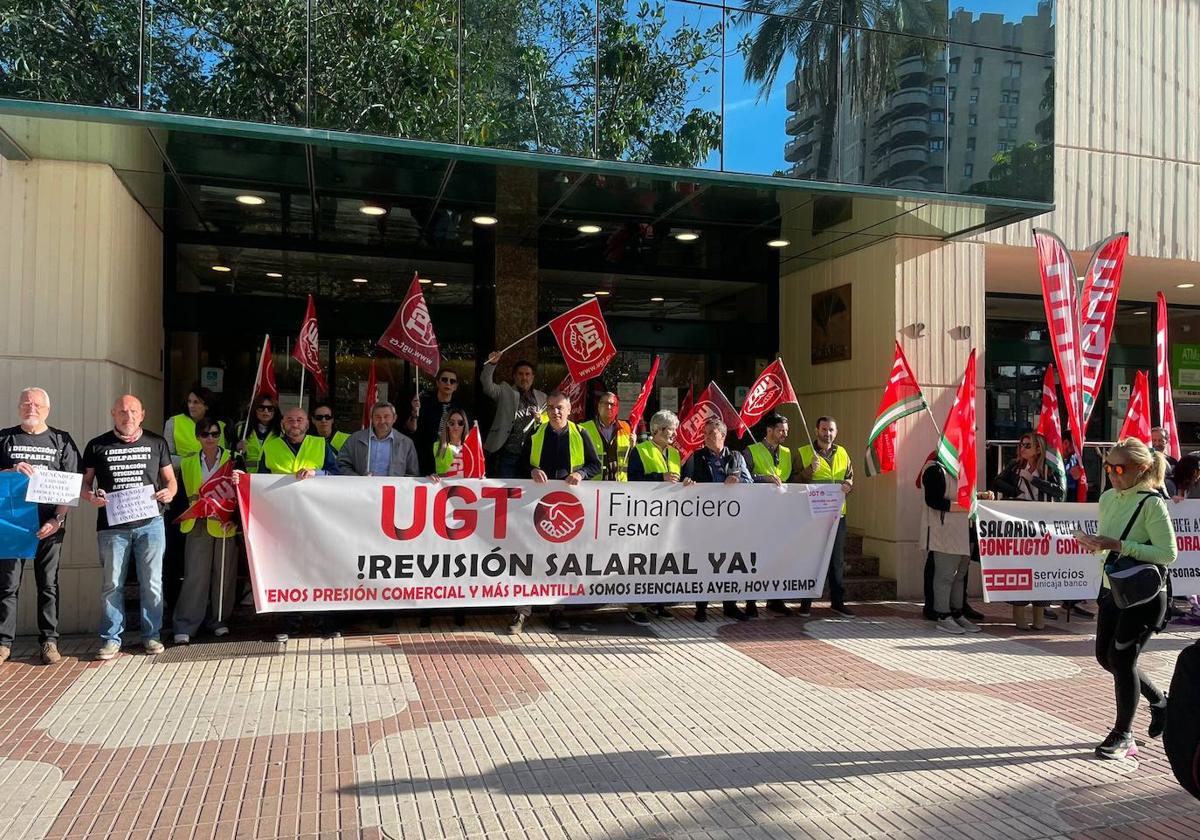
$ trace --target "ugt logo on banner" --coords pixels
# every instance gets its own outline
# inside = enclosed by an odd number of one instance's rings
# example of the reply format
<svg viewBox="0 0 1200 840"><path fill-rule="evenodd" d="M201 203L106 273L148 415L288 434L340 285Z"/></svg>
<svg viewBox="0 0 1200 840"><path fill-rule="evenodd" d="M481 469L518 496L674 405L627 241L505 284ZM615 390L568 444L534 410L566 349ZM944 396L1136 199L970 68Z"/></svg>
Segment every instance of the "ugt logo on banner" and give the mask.
<svg viewBox="0 0 1200 840"><path fill-rule="evenodd" d="M558 543L569 541L580 533L584 525L586 517L584 505L572 494L565 491L553 491L543 496L538 502L534 511L534 526L538 534L549 542Z"/></svg>

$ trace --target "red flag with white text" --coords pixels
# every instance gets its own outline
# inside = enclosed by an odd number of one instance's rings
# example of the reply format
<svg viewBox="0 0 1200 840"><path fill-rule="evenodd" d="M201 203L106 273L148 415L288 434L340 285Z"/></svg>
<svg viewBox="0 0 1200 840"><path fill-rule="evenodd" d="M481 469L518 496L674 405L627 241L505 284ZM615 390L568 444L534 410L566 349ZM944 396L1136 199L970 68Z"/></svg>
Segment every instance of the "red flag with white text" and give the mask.
<svg viewBox="0 0 1200 840"><path fill-rule="evenodd" d="M1104 240L1094 250L1085 274L1080 310L1080 336L1081 376L1083 409L1082 422L1086 427L1102 386L1129 237L1127 233L1119 233Z"/></svg>
<svg viewBox="0 0 1200 840"><path fill-rule="evenodd" d="M1178 430L1173 403L1169 364L1168 318L1165 297L1161 290L1157 295L1157 325L1156 334L1158 399L1160 424L1167 433L1167 454L1178 460L1181 456Z"/></svg>
<svg viewBox="0 0 1200 840"><path fill-rule="evenodd" d="M257 400L261 395L268 395L278 404L279 394L274 368L269 336L265 336L256 375L253 399Z"/></svg>
<svg viewBox="0 0 1200 840"><path fill-rule="evenodd" d="M306 311L292 355L302 366L312 374L319 393L327 393L327 388L324 373L321 367L319 357L319 349L318 328L313 298L311 293L308 298Z"/></svg>
<svg viewBox="0 0 1200 840"><path fill-rule="evenodd" d="M377 343L382 348L410 362L431 376L435 376L441 364L440 349L420 284L418 273L414 272L411 284L393 319Z"/></svg>
<svg viewBox="0 0 1200 840"><path fill-rule="evenodd" d="M600 375L617 352L608 331L597 300L594 298L553 319L549 324L573 380L579 383L584 383Z"/></svg>
<svg viewBox="0 0 1200 840"><path fill-rule="evenodd" d="M1085 437L1082 367L1083 365L1079 332L1079 311L1075 271L1067 248L1058 237L1048 231L1035 229L1034 234L1039 260L1044 306L1055 360L1061 380L1070 429L1077 447L1082 447Z"/></svg>
<svg viewBox="0 0 1200 840"><path fill-rule="evenodd" d="M763 370L747 393L739 417L742 424L738 431L738 438L742 437L748 428L778 405L791 403L799 404L781 359L778 358Z"/></svg>
<svg viewBox="0 0 1200 840"><path fill-rule="evenodd" d="M465 438L460 454L462 478L485 478L485 458L482 440L477 423L475 423Z"/></svg>
<svg viewBox="0 0 1200 840"><path fill-rule="evenodd" d="M1118 437L1118 441L1127 437L1135 437L1150 446L1151 440L1151 417L1148 380L1146 372L1138 370L1130 398L1124 423Z"/></svg>
<svg viewBox="0 0 1200 840"><path fill-rule="evenodd" d="M687 415L690 411L694 403L694 384L689 383L688 391L683 400L679 405L677 416L681 418Z"/></svg>
<svg viewBox="0 0 1200 840"><path fill-rule="evenodd" d="M1065 493L1066 489L1066 473L1065 462L1062 451L1062 437L1054 369L1053 365L1048 365L1044 379L1041 409L1036 430L1044 439L1046 443L1045 460L1055 472L1060 485Z"/></svg>
<svg viewBox="0 0 1200 840"><path fill-rule="evenodd" d="M653 363L641 390L628 416L628 422L631 430L635 435L644 414L646 405L653 388L660 362L660 356L655 356Z"/></svg>
<svg viewBox="0 0 1200 840"><path fill-rule="evenodd" d="M373 407L378 400L378 391L376 365L376 360L372 359L365 390L362 420L362 428L365 429L371 426L371 415Z"/></svg>
<svg viewBox="0 0 1200 840"><path fill-rule="evenodd" d="M174 522L178 523L186 520L212 518L220 521L227 531L232 531L231 521L237 506L236 487L233 478L233 461L229 460L218 468L198 489L197 498Z"/></svg>
<svg viewBox="0 0 1200 840"><path fill-rule="evenodd" d="M973 509L975 500L977 467L976 458L976 413L975 408L976 386L976 351L972 350L953 405L943 426L943 433L937 447L937 458L949 475L957 479L957 503L968 510Z"/></svg>
<svg viewBox="0 0 1200 840"><path fill-rule="evenodd" d="M738 413L714 381L710 383L698 397L686 416L681 417L675 444L680 451L681 461L704 445L705 428L709 420L716 419L722 420L729 430L741 430L742 422Z"/></svg>

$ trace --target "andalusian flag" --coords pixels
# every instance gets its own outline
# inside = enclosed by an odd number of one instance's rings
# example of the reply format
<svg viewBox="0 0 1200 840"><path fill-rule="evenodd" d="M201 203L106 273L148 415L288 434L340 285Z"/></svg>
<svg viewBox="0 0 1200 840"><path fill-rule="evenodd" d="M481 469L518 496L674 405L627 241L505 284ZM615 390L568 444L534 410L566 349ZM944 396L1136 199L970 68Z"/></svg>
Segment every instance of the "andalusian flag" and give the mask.
<svg viewBox="0 0 1200 840"><path fill-rule="evenodd" d="M976 385L976 352L972 350L954 403L943 427L944 431L937 448L937 458L950 476L957 478L957 501L960 506L973 511L975 501L977 468L976 459L976 414L975 407Z"/></svg>
<svg viewBox="0 0 1200 840"><path fill-rule="evenodd" d="M895 345L894 363L869 436L865 459L867 477L892 471L895 467L895 457L896 421L926 408L926 402L898 341Z"/></svg>
<svg viewBox="0 0 1200 840"><path fill-rule="evenodd" d="M1062 450L1062 438L1055 377L1053 365L1048 365L1043 386L1041 410L1036 431L1043 437L1046 443L1045 459L1047 464L1056 475L1065 497L1067 479Z"/></svg>

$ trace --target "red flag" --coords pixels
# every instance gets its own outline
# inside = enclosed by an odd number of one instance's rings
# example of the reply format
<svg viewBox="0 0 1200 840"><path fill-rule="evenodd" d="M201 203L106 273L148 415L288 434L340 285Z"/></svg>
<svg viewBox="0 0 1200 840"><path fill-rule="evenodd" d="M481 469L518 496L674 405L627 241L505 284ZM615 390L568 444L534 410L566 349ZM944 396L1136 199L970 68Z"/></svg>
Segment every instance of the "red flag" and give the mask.
<svg viewBox="0 0 1200 840"><path fill-rule="evenodd" d="M376 360L372 359L365 390L365 394L364 398L362 428L365 429L371 425L371 415L373 407L378 400L378 392L376 366Z"/></svg>
<svg viewBox="0 0 1200 840"><path fill-rule="evenodd" d="M636 435L638 426L642 419L656 376L660 362L660 356L655 356L651 368L640 392L628 416L628 420L631 431Z"/></svg>
<svg viewBox="0 0 1200 840"><path fill-rule="evenodd" d="M694 385L689 382L689 389L683 401L679 406L677 416L681 418L686 416L690 411L694 403Z"/></svg>
<svg viewBox="0 0 1200 840"><path fill-rule="evenodd" d="M1045 459L1055 471L1065 494L1066 486L1066 469L1062 451L1062 438L1057 396L1057 391L1053 365L1048 365L1044 379L1042 404L1036 432L1044 438L1046 445Z"/></svg>
<svg viewBox="0 0 1200 840"><path fill-rule="evenodd" d="M1165 297L1161 290L1157 295L1157 366L1158 396L1160 423L1168 435L1167 446L1167 454L1176 459L1181 458L1178 430L1173 403L1168 354L1169 345L1168 338L1168 318Z"/></svg>
<svg viewBox="0 0 1200 840"><path fill-rule="evenodd" d="M968 510L973 509L976 490L976 415L975 408L976 386L976 352L972 350L953 405L943 427L943 435L938 444L937 457L950 476L957 478L957 503Z"/></svg>
<svg viewBox="0 0 1200 840"><path fill-rule="evenodd" d="M1050 232L1035 229L1034 236L1038 254L1044 304L1055 359L1061 379L1069 425L1077 448L1081 451L1085 440L1085 430L1082 368L1083 364L1079 334L1079 312L1074 268L1068 251L1060 239Z"/></svg>
<svg viewBox="0 0 1200 840"><path fill-rule="evenodd" d="M320 393L325 393L327 389L324 374L320 365L319 354L318 328L313 298L311 293L308 297L306 312L292 356L307 370L312 374Z"/></svg>
<svg viewBox="0 0 1200 840"><path fill-rule="evenodd" d="M461 465L461 478L485 478L485 456L481 436L476 422L467 435L460 453Z"/></svg>
<svg viewBox="0 0 1200 840"><path fill-rule="evenodd" d="M415 271L412 282L406 295L393 319L378 342L378 346L412 363L432 376L437 374L441 361L439 346L419 281L418 275Z"/></svg>
<svg viewBox="0 0 1200 840"><path fill-rule="evenodd" d="M572 422L581 423L585 417L587 388L587 382L577 383L569 372L566 377L561 381L555 390L560 392L567 396L571 404L571 409L568 419Z"/></svg>
<svg viewBox="0 0 1200 840"><path fill-rule="evenodd" d="M743 426L740 416L719 388L713 381L706 388L699 396L686 416L681 417L676 437L676 447L680 450L681 461L704 445L704 433L707 423L712 419L721 419L730 430L741 430Z"/></svg>
<svg viewBox="0 0 1200 840"><path fill-rule="evenodd" d="M778 358L763 370L747 394L740 414L741 428L737 431L740 439L746 430L777 405L790 403L799 404L781 359Z"/></svg>
<svg viewBox="0 0 1200 840"><path fill-rule="evenodd" d="M252 399L256 400L263 395L269 395L277 404L280 397L276 380L270 344L269 335L264 340L254 386Z"/></svg>
<svg viewBox="0 0 1200 840"><path fill-rule="evenodd" d="M896 461L895 456L896 422L903 417L924 410L927 406L923 394L898 340L895 345L893 366L868 439L866 455L866 475L871 476L894 470Z"/></svg>
<svg viewBox="0 0 1200 840"><path fill-rule="evenodd" d="M575 382L584 383L599 375L616 354L616 349L610 337L597 300L594 298L553 319L549 325L554 335L572 378Z"/></svg>
<svg viewBox="0 0 1200 840"><path fill-rule="evenodd" d="M1118 437L1118 441L1127 437L1135 437L1150 446L1151 440L1151 419L1148 380L1147 374L1143 371L1137 372L1124 423Z"/></svg>
<svg viewBox="0 0 1200 840"><path fill-rule="evenodd" d="M1083 410L1082 421L1085 426L1089 420L1102 384L1116 311L1116 307L1129 238L1127 233L1119 233L1105 240L1094 249L1085 276L1080 315L1080 333L1081 375Z"/></svg>
<svg viewBox="0 0 1200 840"><path fill-rule="evenodd" d="M233 461L229 460L218 468L199 488L197 501L190 505L174 522L178 523L190 519L216 518L224 525L229 526L237 504L236 486L233 480Z"/></svg>

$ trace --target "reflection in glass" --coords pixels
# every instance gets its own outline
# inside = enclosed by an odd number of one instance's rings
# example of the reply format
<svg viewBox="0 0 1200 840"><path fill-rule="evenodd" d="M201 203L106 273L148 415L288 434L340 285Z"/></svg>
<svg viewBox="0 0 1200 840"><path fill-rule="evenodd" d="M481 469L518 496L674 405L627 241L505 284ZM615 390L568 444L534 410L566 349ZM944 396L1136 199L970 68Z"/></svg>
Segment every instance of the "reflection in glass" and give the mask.
<svg viewBox="0 0 1200 840"><path fill-rule="evenodd" d="M299 125L305 124L305 53L307 14L305 0L256 0L218 5L190 0L147 0L147 54L145 108L259 122Z"/></svg>
<svg viewBox="0 0 1200 840"><path fill-rule="evenodd" d="M955 0L948 5L954 10L949 19L948 33L950 40L967 45L976 45L1043 55L1054 55L1055 3L1051 0Z"/></svg>
<svg viewBox="0 0 1200 840"><path fill-rule="evenodd" d="M312 0L312 126L449 142L457 141L457 0L427 0L417 3L400 0Z"/></svg>
<svg viewBox="0 0 1200 840"><path fill-rule="evenodd" d="M462 0L462 143L550 152L592 157L595 144L595 61L596 39L594 4L549 0Z"/></svg>
<svg viewBox="0 0 1200 840"><path fill-rule="evenodd" d="M0 12L0 97L9 97L130 108L137 108L137 64L140 17L140 0L106 0L102 10L93 4L65 4L57 0L20 0L4 3Z"/></svg>
<svg viewBox="0 0 1200 840"><path fill-rule="evenodd" d="M693 167L719 165L721 127L719 107L720 55L722 40L722 12L688 3L636 0L600 0L600 37L598 54L599 100L598 157L608 159Z"/></svg>

